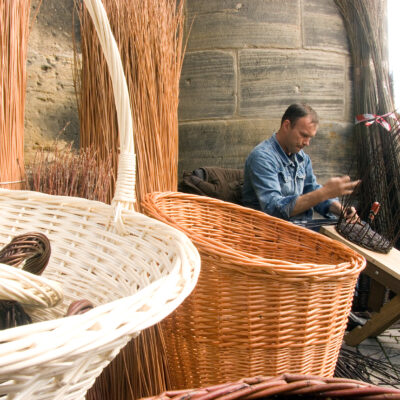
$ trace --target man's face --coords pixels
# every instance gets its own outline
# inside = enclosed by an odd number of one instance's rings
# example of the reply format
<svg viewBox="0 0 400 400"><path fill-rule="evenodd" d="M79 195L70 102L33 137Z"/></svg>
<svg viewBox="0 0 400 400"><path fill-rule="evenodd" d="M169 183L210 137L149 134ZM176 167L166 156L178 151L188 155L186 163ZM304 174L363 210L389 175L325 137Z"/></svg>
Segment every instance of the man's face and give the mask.
<svg viewBox="0 0 400 400"><path fill-rule="evenodd" d="M304 116L306 117L299 118L293 127L288 119L283 122L283 126L285 134L285 139L283 144L283 148L288 155L297 153L305 147L309 145L312 138L316 135L317 131L318 125L312 122L311 116Z"/></svg>

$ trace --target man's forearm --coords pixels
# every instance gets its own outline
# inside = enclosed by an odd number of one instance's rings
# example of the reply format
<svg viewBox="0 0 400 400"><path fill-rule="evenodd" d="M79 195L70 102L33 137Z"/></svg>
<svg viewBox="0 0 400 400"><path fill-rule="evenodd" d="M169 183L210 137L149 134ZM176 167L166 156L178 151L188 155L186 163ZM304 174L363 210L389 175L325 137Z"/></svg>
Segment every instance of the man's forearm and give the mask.
<svg viewBox="0 0 400 400"><path fill-rule="evenodd" d="M296 201L295 205L290 215L291 217L300 214L309 209L324 201L330 199L323 187L303 195L299 196Z"/></svg>

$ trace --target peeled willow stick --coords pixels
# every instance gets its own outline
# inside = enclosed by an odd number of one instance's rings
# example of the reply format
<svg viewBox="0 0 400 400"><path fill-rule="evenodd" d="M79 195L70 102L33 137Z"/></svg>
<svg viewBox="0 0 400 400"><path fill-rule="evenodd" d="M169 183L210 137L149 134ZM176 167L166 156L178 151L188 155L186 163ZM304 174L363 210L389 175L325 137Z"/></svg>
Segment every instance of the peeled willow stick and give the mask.
<svg viewBox="0 0 400 400"><path fill-rule="evenodd" d="M18 189L23 187L24 175L24 118L26 83L26 64L30 9L31 0L0 0L0 127L0 188Z"/></svg>

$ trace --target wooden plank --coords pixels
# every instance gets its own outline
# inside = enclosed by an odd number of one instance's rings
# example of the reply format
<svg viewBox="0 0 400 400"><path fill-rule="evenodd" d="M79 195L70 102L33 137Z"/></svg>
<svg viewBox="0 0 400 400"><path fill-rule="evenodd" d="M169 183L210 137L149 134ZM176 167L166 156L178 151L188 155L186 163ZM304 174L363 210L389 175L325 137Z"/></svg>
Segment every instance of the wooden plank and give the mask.
<svg viewBox="0 0 400 400"><path fill-rule="evenodd" d="M345 335L344 339L346 344L350 346L356 346L364 340L369 337L376 337L388 328L395 322L400 319L400 296L398 295L389 302L384 305L381 309L379 313L374 315L363 327L358 327L352 330L352 331Z"/></svg>
<svg viewBox="0 0 400 400"><path fill-rule="evenodd" d="M386 272L394 278L400 281L400 251L394 248L392 248L390 252L386 254L375 252L361 247L353 243L346 239L336 231L335 226L331 225L332 226L321 226L320 233L339 241L343 243L360 254L366 258L366 260L375 266Z"/></svg>

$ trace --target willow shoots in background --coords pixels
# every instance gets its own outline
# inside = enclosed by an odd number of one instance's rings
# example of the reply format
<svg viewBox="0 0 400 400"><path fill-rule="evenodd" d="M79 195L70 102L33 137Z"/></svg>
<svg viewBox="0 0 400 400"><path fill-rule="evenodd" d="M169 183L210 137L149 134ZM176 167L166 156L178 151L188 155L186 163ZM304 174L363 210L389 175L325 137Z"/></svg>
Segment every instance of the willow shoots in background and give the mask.
<svg viewBox="0 0 400 400"><path fill-rule="evenodd" d="M104 202L107 202L107 197L111 183L111 159L110 155L103 161L98 161L96 150L91 147L77 151L73 149L71 144L62 149L56 144L54 148L50 152L43 149L37 152L33 162L28 166L27 173L28 189L52 195L59 195L77 197Z"/></svg>
<svg viewBox="0 0 400 400"><path fill-rule="evenodd" d="M23 187L22 183L24 179L24 118L26 83L26 64L30 9L30 0L0 0L0 52L1 56L0 63L0 153L0 188L18 189Z"/></svg>
<svg viewBox="0 0 400 400"><path fill-rule="evenodd" d="M178 108L179 86L183 55L182 43L183 31L183 3L172 0L104 0L103 2L121 54L127 80L133 116L135 151L137 159L136 170L136 190L138 211L143 197L148 192L177 190L178 138ZM116 174L118 159L118 131L111 83L107 68L97 36L89 16L84 8L78 7L81 24L81 40L82 66L77 65L76 83L78 88L80 122L81 146L94 146L101 156L111 150L114 170Z"/></svg>

